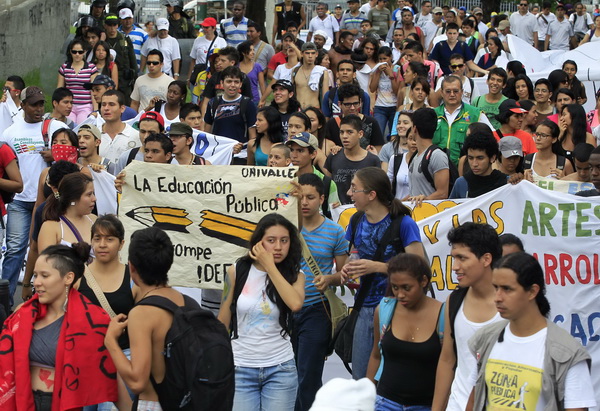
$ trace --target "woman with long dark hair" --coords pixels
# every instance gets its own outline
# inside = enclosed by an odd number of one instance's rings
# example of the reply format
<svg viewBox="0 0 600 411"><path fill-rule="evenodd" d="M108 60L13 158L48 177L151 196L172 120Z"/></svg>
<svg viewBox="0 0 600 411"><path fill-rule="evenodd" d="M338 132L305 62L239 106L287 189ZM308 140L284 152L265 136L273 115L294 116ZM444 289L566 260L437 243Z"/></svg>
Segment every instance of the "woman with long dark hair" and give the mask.
<svg viewBox="0 0 600 411"><path fill-rule="evenodd" d="M437 366L442 346L443 330L440 330L440 319L443 323L442 303L426 295L430 287L431 271L428 261L416 255L408 254L399 254L391 259L388 264L388 280L390 293L382 299L374 314L374 341L367 373L367 377L377 385L377 397L375 410L380 411L409 409L422 410L430 409L433 399Z"/></svg>
<svg viewBox="0 0 600 411"><path fill-rule="evenodd" d="M264 68L259 64L255 62L255 55L256 51L251 41L247 40L239 44L237 47L241 59L238 65L241 71L246 74L250 82L253 97L252 99L257 105L259 102L262 94L265 94L266 87L265 85Z"/></svg>
<svg viewBox="0 0 600 411"><path fill-rule="evenodd" d="M534 101L534 91L533 84L528 76L524 74L518 74L514 79L514 97L509 96L509 98L512 98L519 102L524 101Z"/></svg>
<svg viewBox="0 0 600 411"><path fill-rule="evenodd" d="M378 62L378 55L380 46L379 42L375 39L371 37L365 37L361 43L359 49L356 51L361 50L367 57L366 63L369 67L373 68Z"/></svg>
<svg viewBox="0 0 600 411"><path fill-rule="evenodd" d="M251 165L266 166L268 161L268 157L271 147L275 144L284 142L280 116L279 112L274 108L270 106L266 106L259 109L257 113L256 122L256 129L257 135L256 139L251 139L248 144L247 156L247 164Z"/></svg>
<svg viewBox="0 0 600 411"><path fill-rule="evenodd" d="M166 101L162 100L159 98L153 98L145 109L144 111L155 111L160 113L165 122L165 128L169 127L171 123L179 122L180 120L179 115L181 107L186 102L187 94L187 87L185 82L181 80L175 80L170 83L168 87Z"/></svg>
<svg viewBox="0 0 600 411"><path fill-rule="evenodd" d="M537 150L536 153L530 154L525 157L525 177L533 182L540 177L558 180L565 176L575 172L572 165L565 157L557 152L557 144L560 131L558 125L548 118L538 125L533 135Z"/></svg>
<svg viewBox="0 0 600 411"><path fill-rule="evenodd" d="M483 69L488 70L497 67L496 62L499 57L506 57L503 45L501 40L497 37L491 36L487 41L487 45L489 52L484 54L476 64Z"/></svg>
<svg viewBox="0 0 600 411"><path fill-rule="evenodd" d="M587 101L587 97L585 87L577 77L576 74L578 70L578 67L576 62L572 60L567 60L563 62L562 69L568 76L568 86L574 93L577 104L584 105Z"/></svg>
<svg viewBox="0 0 600 411"><path fill-rule="evenodd" d="M577 145L581 143L587 143L596 146L596 140L594 136L587 132L586 113L582 106L575 104L569 104L562 107L559 119L560 136L557 143L562 150L563 155L572 160L572 152Z"/></svg>
<svg viewBox="0 0 600 411"><path fill-rule="evenodd" d="M103 41L99 41L93 48L93 55L92 62L95 64L99 74L105 75L112 79L115 84L115 89L118 89L118 68L110 52L110 47L107 43Z"/></svg>
<svg viewBox="0 0 600 411"><path fill-rule="evenodd" d="M537 112L534 101L529 100L523 100L518 102L520 106L524 109L528 111L524 116L520 129L531 135L535 132L535 127L538 123L537 122Z"/></svg>
<svg viewBox="0 0 600 411"><path fill-rule="evenodd" d="M394 198L390 181L386 173L381 168L367 167L357 171L352 180L348 195L354 203L359 214L351 220L347 228L346 239L350 241L359 258L350 260L342 269L343 276L351 280L361 278L360 287L357 296L361 294L365 295L363 304L359 311L353 338L352 367L353 378L358 379L366 376L367 368L374 338L373 319L375 309L383 297L387 287L387 262L398 253L404 252L424 256L424 252L418 228L411 216L411 211L399 200ZM399 224L399 228L401 244L385 244L379 245L388 229Z"/></svg>
<svg viewBox="0 0 600 411"><path fill-rule="evenodd" d="M402 200L410 194L409 164L417 149L415 136L411 133L413 125L411 112L401 111L399 114L397 124L397 132L390 143L392 144L394 154L390 157L386 166L388 176L390 180L395 198ZM401 163L397 164L398 160ZM394 175L395 169L397 171ZM384 167L382 162L382 168Z"/></svg>
<svg viewBox="0 0 600 411"><path fill-rule="evenodd" d="M233 407L234 411L259 410L290 410L294 408L298 382L293 350L290 338L292 314L303 307L305 278L300 269L302 249L297 228L283 216L273 213L265 216L258 222L249 242L249 252L228 269L218 319L231 331L236 377L236 388Z"/></svg>

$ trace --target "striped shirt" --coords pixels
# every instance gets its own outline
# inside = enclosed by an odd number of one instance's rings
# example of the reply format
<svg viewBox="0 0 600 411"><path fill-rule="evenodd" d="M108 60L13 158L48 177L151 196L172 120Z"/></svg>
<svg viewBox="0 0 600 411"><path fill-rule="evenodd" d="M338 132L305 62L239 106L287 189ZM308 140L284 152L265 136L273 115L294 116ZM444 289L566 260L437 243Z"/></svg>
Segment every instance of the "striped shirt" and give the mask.
<svg viewBox="0 0 600 411"><path fill-rule="evenodd" d="M226 39L228 46L237 47L241 43L247 40L247 27L249 19L244 16L237 26L233 23L233 18L226 19L221 22L222 36Z"/></svg>
<svg viewBox="0 0 600 411"><path fill-rule="evenodd" d="M132 31L128 34L124 32L121 25L118 30L123 34L129 37L133 45L134 50L138 67L140 67L141 63L141 50L144 43L147 39L148 35L143 29L136 25L134 25Z"/></svg>
<svg viewBox="0 0 600 411"><path fill-rule="evenodd" d="M358 16L353 16L351 12L348 9L343 15L341 20L340 27L340 31L347 30L358 30L360 34L360 26L363 20L367 19L367 15L363 12L359 10Z"/></svg>
<svg viewBox="0 0 600 411"><path fill-rule="evenodd" d="M65 87L69 89L73 94L73 104L83 105L92 103L91 95L91 91L85 89L83 85L86 83L91 82L92 75L97 74L97 67L92 63L84 62L84 66L78 73L72 68L71 63L64 63L58 70L59 74L63 76L65 80Z"/></svg>
<svg viewBox="0 0 600 411"><path fill-rule="evenodd" d="M318 227L312 231L307 230L303 227L301 233L305 240L312 255L316 261L323 275L327 275L332 274L333 262L336 256L346 255L348 245L343 228L329 219L325 218L324 222ZM314 275L303 258L301 268L306 277L305 286L305 298L304 307L309 306L321 301L320 294L313 284L314 279ZM337 267L338 271L342 267Z"/></svg>

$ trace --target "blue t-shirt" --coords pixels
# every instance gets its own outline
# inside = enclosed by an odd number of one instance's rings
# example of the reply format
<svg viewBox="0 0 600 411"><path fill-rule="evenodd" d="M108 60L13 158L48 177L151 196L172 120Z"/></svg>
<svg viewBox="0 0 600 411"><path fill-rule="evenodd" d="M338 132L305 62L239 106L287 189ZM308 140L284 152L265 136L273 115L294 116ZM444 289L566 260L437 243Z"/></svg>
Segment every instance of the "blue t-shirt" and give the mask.
<svg viewBox="0 0 600 411"><path fill-rule="evenodd" d="M322 101L321 108L322 112L325 117L330 118L334 117L341 116L341 109L339 103L338 93L336 87L334 97L333 97L331 109L329 106L329 100L331 91L327 91L324 96ZM362 109L361 114L369 116L370 114L370 107L371 103L369 94L363 91L362 102Z"/></svg>
<svg viewBox="0 0 600 411"><path fill-rule="evenodd" d="M247 102L246 107L245 123L241 111L241 104L242 96L239 96L236 100L232 101L225 100L221 97L215 97L210 100L205 114L204 119L207 124L212 125L212 134L231 138L243 143L248 142L247 133L248 128L256 123L256 117L257 111L255 103L251 100ZM217 104L216 109L213 109L213 104ZM213 118L213 110L215 114Z"/></svg>
<svg viewBox="0 0 600 411"><path fill-rule="evenodd" d="M452 50L450 48L447 41L440 41L435 46L429 56L429 60L434 60L438 62L445 75L451 74L450 61L451 54L460 54L464 57L465 63L474 59L472 52L468 46L462 41L458 41Z"/></svg>
<svg viewBox="0 0 600 411"><path fill-rule="evenodd" d="M355 236L354 247L358 250L359 258L372 260L376 252L378 242L383 236L392 220L389 214L379 222L373 224L368 221L365 214L359 219ZM387 286L387 273L373 273L374 277L370 291L365 300L363 306L368 307L373 307L379 304L380 300L384 297ZM405 248L409 245L415 242L421 242L420 233L416 222L409 216L403 216L400 227L400 237ZM386 262L398 254L390 243L386 248L385 252L381 261ZM352 235L352 227L349 223L346 233L346 239L350 242Z"/></svg>
<svg viewBox="0 0 600 411"><path fill-rule="evenodd" d="M329 219L325 218L324 222L318 227L312 231L307 231L304 226L301 232L307 244L323 275L328 275L332 272L334 257L346 254L348 247L348 243L344 236L344 231L342 227ZM306 276L305 289L305 296L304 307L309 306L321 301L320 293L313 284L314 276L304 259L302 259L302 270ZM338 271L342 267L337 267Z"/></svg>

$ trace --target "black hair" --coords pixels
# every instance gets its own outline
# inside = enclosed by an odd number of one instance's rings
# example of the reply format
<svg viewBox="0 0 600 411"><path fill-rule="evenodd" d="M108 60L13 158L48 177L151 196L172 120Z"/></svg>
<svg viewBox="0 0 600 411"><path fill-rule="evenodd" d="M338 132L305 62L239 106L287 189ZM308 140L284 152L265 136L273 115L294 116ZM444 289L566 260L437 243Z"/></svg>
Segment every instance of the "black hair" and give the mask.
<svg viewBox="0 0 600 411"><path fill-rule="evenodd" d="M102 95L101 100L101 102L104 97L113 96L117 96L117 100L120 107L125 105L125 98L124 94L120 91L115 89L108 89L110 90L106 90L104 94Z"/></svg>
<svg viewBox="0 0 600 411"><path fill-rule="evenodd" d="M315 60L315 65L318 66L322 64L324 58L329 56L326 50L322 49L321 49L319 50L318 50L316 59Z"/></svg>
<svg viewBox="0 0 600 411"><path fill-rule="evenodd" d="M387 177L387 173L378 167L367 167L360 169L355 173L355 177L361 182L365 190L374 191L379 202L390 210L390 216L392 220L401 216L411 216L411 210L407 207L399 200L395 198L392 189L390 179Z"/></svg>
<svg viewBox="0 0 600 411"><path fill-rule="evenodd" d="M578 67L577 63L573 60L565 60L562 65L562 69L564 70L565 66L568 64L573 65L575 68L576 73L578 71Z"/></svg>
<svg viewBox="0 0 600 411"><path fill-rule="evenodd" d="M449 61L451 61L457 59L459 59L463 61L464 63L465 59L465 56L461 54L457 53L454 53L450 56Z"/></svg>
<svg viewBox="0 0 600 411"><path fill-rule="evenodd" d="M427 77L429 69L423 63L415 61L412 61L408 63L408 67L406 68L410 68L413 73L418 77Z"/></svg>
<svg viewBox="0 0 600 411"><path fill-rule="evenodd" d="M498 34L498 32L496 28L492 27L487 30L484 37L485 37L485 41L486 41L493 36L490 35L494 33L497 34ZM497 17L499 16L494 16Z"/></svg>
<svg viewBox="0 0 600 411"><path fill-rule="evenodd" d="M224 69L221 73L220 79L223 81L227 78L240 79L238 80L243 81L244 77L244 75L240 69L236 66L229 66Z"/></svg>
<svg viewBox="0 0 600 411"><path fill-rule="evenodd" d="M437 116L434 110L430 108L420 108L413 113L412 118L413 124L419 134L420 138L432 140L437 126Z"/></svg>
<svg viewBox="0 0 600 411"><path fill-rule="evenodd" d="M518 75L514 77L513 82L512 91L512 95L507 95L507 97L511 98L519 102L519 98L516 92L516 83L521 80L524 81L527 87L528 91L528 99L532 100L534 99L534 95L533 91L534 87L532 82L530 78L525 74L518 74ZM508 83L507 86L508 88Z"/></svg>
<svg viewBox="0 0 600 411"><path fill-rule="evenodd" d="M489 79L493 75L495 75L502 78L503 82L503 85L506 85L508 78L508 76L506 72L503 68L499 67L495 67L489 71L488 78Z"/></svg>
<svg viewBox="0 0 600 411"><path fill-rule="evenodd" d="M595 147L592 145L588 143L581 143L577 145L576 145L573 151L573 157L578 161L583 163L589 161L589 158L591 154Z"/></svg>
<svg viewBox="0 0 600 411"><path fill-rule="evenodd" d="M477 150L483 150L492 162L498 155L498 143L494 137L486 133L472 132L466 138L462 149L468 155L468 149Z"/></svg>
<svg viewBox="0 0 600 411"><path fill-rule="evenodd" d="M271 143L280 143L284 141L283 131L282 126L281 120L281 116L277 109L270 106L266 106L258 109L257 115L261 112L268 124L268 129L267 127L266 133ZM254 147L260 147L260 140L264 137L265 133L257 133L257 136L255 140Z"/></svg>
<svg viewBox="0 0 600 411"><path fill-rule="evenodd" d="M506 70L508 72L512 72L515 77L520 74L527 74L522 62L521 62L517 60L514 60L507 63Z"/></svg>
<svg viewBox="0 0 600 411"><path fill-rule="evenodd" d="M22 90L25 88L25 83L22 77L21 77L17 75L12 75L8 77L6 81L11 82L12 82L15 88L15 89Z"/></svg>
<svg viewBox="0 0 600 411"><path fill-rule="evenodd" d="M338 99L340 103L351 97L358 96L360 101L362 101L363 91L358 84L344 84L339 87L337 93L338 91Z"/></svg>
<svg viewBox="0 0 600 411"><path fill-rule="evenodd" d="M473 28L475 28L475 24L472 19L467 18L462 21L461 26L467 26Z"/></svg>
<svg viewBox="0 0 600 411"><path fill-rule="evenodd" d="M286 31L293 27L296 28L298 28L298 24L294 21L291 21L287 23L286 27Z"/></svg>
<svg viewBox="0 0 600 411"><path fill-rule="evenodd" d="M236 48L234 47L229 46L223 48L219 50L218 54L219 56L223 56L227 58L231 61L234 61L235 66L236 65L238 64L240 60L240 56Z"/></svg>
<svg viewBox="0 0 600 411"><path fill-rule="evenodd" d="M393 149L394 153L399 153L400 151L400 145L401 141L400 140L405 137L408 138L409 133L410 135L411 129L407 130L406 136L402 136L398 135L397 134L397 130L392 130L394 131L392 133L397 135L398 136L392 140ZM398 113L398 119L397 121L399 125L400 123L400 116L408 116L412 123L412 116L413 112L404 110L399 112Z"/></svg>
<svg viewBox="0 0 600 411"><path fill-rule="evenodd" d="M174 80L169 84L168 89L172 86L177 86L180 90L181 96L179 106L180 104L180 107L184 104L187 97L187 86L185 82L181 80Z"/></svg>
<svg viewBox="0 0 600 411"><path fill-rule="evenodd" d="M100 27L96 27L92 26L93 27L89 27L85 35L86 37L88 33L92 33L98 37L99 39L101 36L103 32L104 34L104 30ZM87 44L87 41L86 42Z"/></svg>
<svg viewBox="0 0 600 411"><path fill-rule="evenodd" d="M548 9L551 8L552 3L549 1L544 1L542 4L542 8L544 9Z"/></svg>
<svg viewBox="0 0 600 411"><path fill-rule="evenodd" d="M495 43L495 44L498 49L496 56L493 57L496 57L500 56L501 52L504 51L505 51L504 48L502 41L498 38L500 37L491 37L487 40L490 40ZM498 67L493 69L494 70L500 69L506 73L506 71L502 68ZM506 78L508 78L508 75L506 75ZM506 84L506 79L505 82Z"/></svg>
<svg viewBox="0 0 600 411"><path fill-rule="evenodd" d="M467 222L457 227L451 229L447 236L448 240L451 245L465 245L478 259L482 257L489 252L492 258L492 263L501 258L502 250L498 235L494 229L488 224L483 224L471 222Z"/></svg>
<svg viewBox="0 0 600 411"><path fill-rule="evenodd" d="M423 53L424 49L421 43L417 41L408 41L404 46L403 50L411 50L415 52L416 53Z"/></svg>
<svg viewBox="0 0 600 411"><path fill-rule="evenodd" d="M73 97L73 95L72 91L65 87L60 87L56 89L55 89L52 95L52 102L59 102L65 98L68 97Z"/></svg>
<svg viewBox="0 0 600 411"><path fill-rule="evenodd" d="M325 139L325 131L326 119L324 115L320 109L316 107L310 106L303 110L305 114L309 111L312 111L316 116L320 127L319 127L317 131L316 136L319 142L319 148ZM312 120L311 122L311 128L312 126Z"/></svg>
<svg viewBox="0 0 600 411"><path fill-rule="evenodd" d="M125 230L123 225L116 215L112 214L106 214L97 218L91 227L91 231L92 237L97 234L102 233L106 235L113 236L117 238L122 242L125 238Z"/></svg>
<svg viewBox="0 0 600 411"><path fill-rule="evenodd" d="M83 276L85 269L85 263L89 260L91 246L85 242L77 242L69 246L58 244L49 246L39 254L39 258L45 257L52 267L58 271L61 277L64 277L67 273L72 272L74 273L74 279L72 285Z"/></svg>
<svg viewBox="0 0 600 411"><path fill-rule="evenodd" d="M162 52L160 50L156 49L153 49L148 52L147 57L154 55L158 56L159 58L160 63L163 63L164 61L164 56Z"/></svg>
<svg viewBox="0 0 600 411"><path fill-rule="evenodd" d="M362 121L360 117L352 114L352 115L343 116L340 122L340 129L342 125L348 125L353 129L358 132L362 131Z"/></svg>
<svg viewBox="0 0 600 411"><path fill-rule="evenodd" d="M64 160L59 160L51 165L48 171L47 183L50 186L58 189L60 182L66 175L78 172L80 171L78 165Z"/></svg>
<svg viewBox="0 0 600 411"><path fill-rule="evenodd" d="M181 106L179 115L181 119L185 119L190 113L194 112L198 112L202 113L200 107L196 104L189 102L191 103L186 103Z"/></svg>
<svg viewBox="0 0 600 411"><path fill-rule="evenodd" d="M325 192L325 187L323 182L320 177L313 173L305 173L298 178L298 184L303 185L309 185L314 187L319 195L319 196L323 196Z"/></svg>
<svg viewBox="0 0 600 411"><path fill-rule="evenodd" d="M145 285L154 286L165 286L168 282L168 273L173 263L174 251L173 245L168 235L161 229L154 227L150 227L133 232L131 237L128 252L129 263L134 267Z"/></svg>
<svg viewBox="0 0 600 411"><path fill-rule="evenodd" d="M489 126L488 124L480 122L473 122L468 126L467 130L469 133L469 135L476 132L481 134L482 133L490 136L493 137L493 132Z"/></svg>
<svg viewBox="0 0 600 411"><path fill-rule="evenodd" d="M349 32L351 31L343 30L345 31L341 31L339 35L339 40L347 38L345 37L353 36L353 33Z"/></svg>
<svg viewBox="0 0 600 411"><path fill-rule="evenodd" d="M287 109L285 114L288 114L297 112L301 110L301 108L300 104L296 98L294 94L293 94L289 96L288 101ZM275 108L280 109L277 103L273 98L273 100L270 105ZM294 93L294 91L289 91L289 93Z"/></svg>
<svg viewBox="0 0 600 411"><path fill-rule="evenodd" d="M404 273L408 274L419 282L425 277L427 279L427 283L423 289L425 293L429 288L432 275L429 263L422 257L418 255L409 253L400 253L393 257L388 262L388 271L387 269L388 278L395 273Z"/></svg>
<svg viewBox="0 0 600 411"><path fill-rule="evenodd" d="M339 70L341 64L350 64L352 67L353 72L356 72L356 68L352 60L348 59L343 59L338 62L336 69Z"/></svg>
<svg viewBox="0 0 600 411"><path fill-rule="evenodd" d="M72 146L78 148L79 146L78 136L77 135L72 129L63 127L57 130L52 134L51 141L52 145L53 145L56 138L61 134L65 134L68 138Z"/></svg>
<svg viewBox="0 0 600 411"><path fill-rule="evenodd" d="M165 153L165 154L173 152L173 143L171 139L167 135L163 133L151 133L145 138L144 145L150 142L156 142L160 143L161 147Z"/></svg>
<svg viewBox="0 0 600 411"><path fill-rule="evenodd" d="M552 85L548 79L544 78L539 78L535 83L534 87L536 87L541 84L542 85L546 85L548 89L548 90L551 94L551 100L554 101L552 97L553 91L554 90Z"/></svg>
<svg viewBox="0 0 600 411"><path fill-rule="evenodd" d="M576 104L570 104L563 106L560 115L566 110L568 111L571 117L572 139L574 147L581 143L585 143L587 139L587 123L585 110L582 105ZM567 133L564 134L563 141L567 137Z"/></svg>
<svg viewBox="0 0 600 411"><path fill-rule="evenodd" d="M79 201L81 197L86 191L88 184L93 183L93 179L89 176L80 172L76 172L65 175L60 182L58 186L58 199L56 196L52 195L47 198L43 211L43 220L59 221L60 217L65 214L71 203Z"/></svg>
<svg viewBox="0 0 600 411"><path fill-rule="evenodd" d="M92 60L95 65L99 61L96 57L96 52L99 46L103 47L106 53L105 61L105 65L102 70L99 74L103 74L111 77L110 67L109 69L110 63L114 60L110 52L111 49L108 43L100 40L96 44L93 49L92 54Z"/></svg>
<svg viewBox="0 0 600 411"><path fill-rule="evenodd" d="M560 129L557 124L547 118L546 118L536 126L536 130L538 126L544 126L550 129L550 132L552 139L556 139L559 137L560 133Z"/></svg>
<svg viewBox="0 0 600 411"><path fill-rule="evenodd" d="M513 271L516 275L517 282L522 286L524 290L529 291L533 285L538 285L539 290L536 296L535 301L542 316L547 317L550 311L550 304L545 295L546 290L544 273L542 268L536 258L524 252L518 252L509 254L501 258L495 266L495 269L507 268Z"/></svg>
<svg viewBox="0 0 600 411"><path fill-rule="evenodd" d="M374 47L373 57L375 58L379 55L378 54L380 48L380 44L379 41L371 37L365 37L361 43L360 44L360 49L361 51L362 49L364 54L364 48L365 44L369 43L370 44ZM363 20L363 22L361 24L365 22ZM390 51L391 53L391 48Z"/></svg>
<svg viewBox="0 0 600 411"><path fill-rule="evenodd" d="M446 26L446 32L452 29L459 31L459 27L457 23L448 23Z"/></svg>
<svg viewBox="0 0 600 411"><path fill-rule="evenodd" d="M247 28L254 28L257 32L261 33L264 31L262 25L257 23L257 22L250 20L249 19L247 26ZM238 49L239 51L239 48Z"/></svg>
<svg viewBox="0 0 600 411"><path fill-rule="evenodd" d="M501 246L508 245L514 245L518 247L520 252L524 251L524 247L522 242L520 238L513 234L509 233L507 233L500 235L499 238Z"/></svg>
<svg viewBox="0 0 600 411"><path fill-rule="evenodd" d="M79 39L74 39L74 40L70 42L67 48L67 53L66 55L68 64L73 62L73 58L71 52L75 45L79 45L83 48L81 49L85 51L88 49L88 45L83 40Z"/></svg>
<svg viewBox="0 0 600 411"><path fill-rule="evenodd" d="M237 49L241 59L243 59L245 55L249 54L253 45L253 44L250 40L246 40L241 43L237 46Z"/></svg>
<svg viewBox="0 0 600 411"><path fill-rule="evenodd" d="M523 101L519 101L519 105L524 109L528 111L530 111L535 107L535 103L533 101L529 100L521 100Z"/></svg>
<svg viewBox="0 0 600 411"><path fill-rule="evenodd" d="M304 112L298 111L293 113L292 113L288 119L288 123L289 122L289 118L293 117L297 117L303 121L305 125L306 131L309 132L311 128L312 125L310 119ZM310 148L312 147L307 147Z"/></svg>
<svg viewBox="0 0 600 411"><path fill-rule="evenodd" d="M552 86L553 93L552 98L553 103L556 99L556 93L553 92L561 87L561 83L569 83L568 75L562 69L558 69L552 71L547 78Z"/></svg>
<svg viewBox="0 0 600 411"><path fill-rule="evenodd" d="M266 231L273 226L282 226L288 231L290 240L288 253L285 259L276 265L277 269L289 284L294 284L297 280L301 267L302 249L297 228L288 220L284 216L274 213L263 216L258 222L249 242L249 251L262 240ZM280 312L279 319L279 325L283 328L281 332L282 336L289 335L291 331L292 311L285 303L269 277L267 275L267 282L266 291L269 298L278 308ZM244 256L239 260L251 264L255 262L248 253Z"/></svg>
<svg viewBox="0 0 600 411"><path fill-rule="evenodd" d="M377 52L377 57L384 55L390 57L394 56L393 55L392 50L390 47L386 46L381 46Z"/></svg>
<svg viewBox="0 0 600 411"><path fill-rule="evenodd" d="M421 76L417 76L411 85L411 90L412 92L417 85L421 85L426 95L430 95L429 94L431 90L431 86L429 82L426 77Z"/></svg>
<svg viewBox="0 0 600 411"><path fill-rule="evenodd" d="M562 88L558 89L556 93L554 95L554 101L556 101L558 97L559 94L564 94L568 96L569 96L575 103L576 99L574 92L571 89L562 87L564 88Z"/></svg>

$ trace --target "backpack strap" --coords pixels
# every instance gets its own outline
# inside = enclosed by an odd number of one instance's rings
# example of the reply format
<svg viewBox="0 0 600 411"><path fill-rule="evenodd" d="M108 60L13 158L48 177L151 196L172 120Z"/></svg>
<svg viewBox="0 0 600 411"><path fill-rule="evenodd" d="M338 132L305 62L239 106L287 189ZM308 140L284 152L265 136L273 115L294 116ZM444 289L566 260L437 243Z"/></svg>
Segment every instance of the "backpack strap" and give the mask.
<svg viewBox="0 0 600 411"><path fill-rule="evenodd" d="M532 153L533 154L529 154L524 157L523 165L525 170L530 169L532 169L533 160L534 154ZM558 157L560 157L561 156L557 156L557 163L558 161ZM564 161L563 164L564 166Z"/></svg>
<svg viewBox="0 0 600 411"><path fill-rule="evenodd" d="M354 244L358 223L359 222L361 217L365 214L363 211L357 211L356 213L352 215L350 221L350 225L352 229L351 238L349 242L348 250L348 254Z"/></svg>
<svg viewBox="0 0 600 411"><path fill-rule="evenodd" d="M131 149L129 153L127 158L126 165L130 164L135 158L137 155L140 149L140 147L136 147L132 149Z"/></svg>
<svg viewBox="0 0 600 411"><path fill-rule="evenodd" d="M566 157L565 156L557 155L557 169L562 170L564 169L566 161Z"/></svg>
<svg viewBox="0 0 600 411"><path fill-rule="evenodd" d="M473 93L475 87L474 82L474 81L471 77L467 77L468 80L471 87L471 96ZM482 96L477 97L479 98Z"/></svg>
<svg viewBox="0 0 600 411"><path fill-rule="evenodd" d="M231 314L230 333L231 339L238 339L237 316L237 300L241 294L247 280L252 263L243 258L237 260L235 267L235 273L236 275L232 301L230 307Z"/></svg>
<svg viewBox="0 0 600 411"><path fill-rule="evenodd" d="M144 298L136 303L135 306L140 305L152 306L156 307L161 308L174 314L183 307L179 306L174 302L168 298L161 296L156 295L152 295ZM191 303L193 304L194 300L190 297L182 293L184 300L184 307L188 307Z"/></svg>
<svg viewBox="0 0 600 411"><path fill-rule="evenodd" d="M211 113L213 118L213 125L215 121L215 118L218 106L222 103L222 96L218 96L214 98L213 97L211 109Z"/></svg>
<svg viewBox="0 0 600 411"><path fill-rule="evenodd" d="M333 87L335 88L330 89L328 93L328 106L332 116L333 118L333 104L335 96L337 93L337 87Z"/></svg>
<svg viewBox="0 0 600 411"><path fill-rule="evenodd" d="M50 147L49 144L50 139L49 138L49 128L51 123L53 119L52 118L48 118L43 121L42 130L42 134L45 148L47 149Z"/></svg>
<svg viewBox="0 0 600 411"><path fill-rule="evenodd" d="M246 112L250 98L242 95L242 97L240 103L240 112L244 124L245 136L247 135L248 131L247 123Z"/></svg>
<svg viewBox="0 0 600 411"><path fill-rule="evenodd" d="M437 149L442 149L436 145L430 145L425 151L423 158L421 162L421 171L424 176L431 185L435 190L434 178L429 171L428 167L429 165L430 159L433 153Z"/></svg>
<svg viewBox="0 0 600 411"><path fill-rule="evenodd" d="M398 153L400 154L395 154L393 157L394 161L393 174L392 189L393 195L395 198L397 190L397 188L396 190L397 182L397 175L401 165L401 163L403 160L404 153Z"/></svg>
<svg viewBox="0 0 600 411"><path fill-rule="evenodd" d="M467 293L469 288L465 287L466 288L458 288L452 292L448 299L448 306L449 322L450 334L454 341L454 351L456 355L456 341L454 331L454 325L458 312Z"/></svg>
<svg viewBox="0 0 600 411"><path fill-rule="evenodd" d="M322 211L325 216L329 218L331 218L331 213L329 209L329 205L328 200L329 198L332 179L326 175L323 175L323 179L322 180L324 187L324 201L322 205Z"/></svg>

